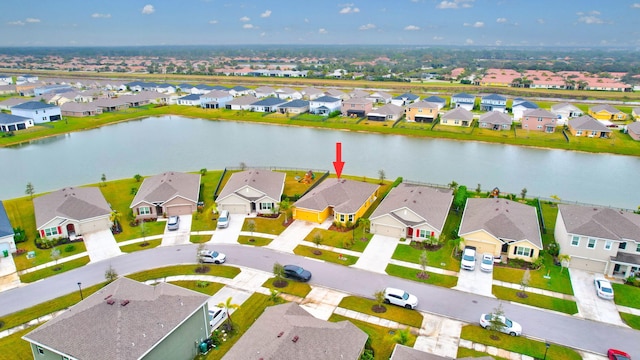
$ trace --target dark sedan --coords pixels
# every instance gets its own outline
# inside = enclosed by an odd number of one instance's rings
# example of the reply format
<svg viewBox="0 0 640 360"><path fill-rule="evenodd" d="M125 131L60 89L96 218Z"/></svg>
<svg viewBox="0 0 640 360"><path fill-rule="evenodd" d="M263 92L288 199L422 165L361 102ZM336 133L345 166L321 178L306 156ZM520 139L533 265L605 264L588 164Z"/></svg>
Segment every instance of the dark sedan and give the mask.
<svg viewBox="0 0 640 360"><path fill-rule="evenodd" d="M284 265L284 277L292 279L299 281L306 282L310 280L312 276L310 272L299 266L295 265Z"/></svg>

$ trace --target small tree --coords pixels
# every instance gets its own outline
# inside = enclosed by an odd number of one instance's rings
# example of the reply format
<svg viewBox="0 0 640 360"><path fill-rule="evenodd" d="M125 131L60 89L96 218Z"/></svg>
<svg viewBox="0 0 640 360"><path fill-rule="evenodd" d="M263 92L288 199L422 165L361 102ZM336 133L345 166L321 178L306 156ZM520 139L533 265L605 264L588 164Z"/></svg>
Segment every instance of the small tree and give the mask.
<svg viewBox="0 0 640 360"><path fill-rule="evenodd" d="M394 337L395 342L399 344L404 345L409 341L410 331L409 327L404 329L398 329L396 334Z"/></svg>
<svg viewBox="0 0 640 360"><path fill-rule="evenodd" d="M244 171L247 167L246 163L242 162L241 161L239 165L240 169L240 170Z"/></svg>
<svg viewBox="0 0 640 360"><path fill-rule="evenodd" d="M275 277L275 279L273 283L275 287L284 287L288 285L288 282L284 279L285 274L283 265L277 262L273 265L272 271Z"/></svg>
<svg viewBox="0 0 640 360"><path fill-rule="evenodd" d="M476 188L475 191L478 196L481 192L481 184L478 183Z"/></svg>
<svg viewBox="0 0 640 360"><path fill-rule="evenodd" d="M142 176L139 174L135 174L133 178L137 181L135 182L140 182L142 180Z"/></svg>
<svg viewBox="0 0 640 360"><path fill-rule="evenodd" d="M60 270L60 267L58 267L58 261L61 257L61 253L59 249L55 248L51 250L50 255L51 259L54 261L54 270Z"/></svg>
<svg viewBox="0 0 640 360"><path fill-rule="evenodd" d="M451 181L448 185L450 189L451 189L455 192L457 189L459 185L456 181Z"/></svg>
<svg viewBox="0 0 640 360"><path fill-rule="evenodd" d="M31 199L33 198L35 191L35 189L32 183L30 182L28 182L26 186L25 193L27 195L29 195Z"/></svg>
<svg viewBox="0 0 640 360"><path fill-rule="evenodd" d="M106 186L106 183L107 179L106 174L103 173L101 176L101 186Z"/></svg>
<svg viewBox="0 0 640 360"><path fill-rule="evenodd" d="M278 291L273 289L269 289L270 291L269 297L269 301L275 304L280 303L282 299L281 299L279 295L281 293Z"/></svg>
<svg viewBox="0 0 640 360"><path fill-rule="evenodd" d="M527 192L527 189L525 188L523 188L520 193L522 200L524 200L526 196Z"/></svg>
<svg viewBox="0 0 640 360"><path fill-rule="evenodd" d="M247 230L250 231L251 235L252 237L254 232L255 231L257 226L255 221L253 220L248 220L247 223Z"/></svg>
<svg viewBox="0 0 640 360"><path fill-rule="evenodd" d="M373 293L374 297L376 303L372 308L373 311L377 313L381 313L386 311L386 307L384 306L385 300L384 294L384 290L379 290Z"/></svg>
<svg viewBox="0 0 640 360"><path fill-rule="evenodd" d="M363 241L367 240L365 233L366 233L370 226L370 221L368 218L360 217L357 221L357 225L361 227L362 229L362 235L361 240L363 240Z"/></svg>
<svg viewBox="0 0 640 360"><path fill-rule="evenodd" d="M382 169L381 168L378 172L378 176L380 181L380 184L384 184L383 183L386 178L386 174L384 170Z"/></svg>
<svg viewBox="0 0 640 360"><path fill-rule="evenodd" d="M426 279L430 276L427 273L426 269L428 265L428 259L427 255L428 255L426 250L423 250L421 254L420 253L419 263L421 267L421 271L418 275L418 278L422 279Z"/></svg>
<svg viewBox="0 0 640 360"><path fill-rule="evenodd" d="M287 199L283 199L279 204L279 210L284 216L284 222L285 224L288 223L288 214L291 207L291 204L289 200Z"/></svg>
<svg viewBox="0 0 640 360"><path fill-rule="evenodd" d="M559 262L560 260L561 268L561 273L565 267L567 269L570 263L570 255L566 254L559 254L558 257Z"/></svg>
<svg viewBox="0 0 640 360"><path fill-rule="evenodd" d="M201 170L200 168L200 172L201 176L205 176L207 174L207 170L206 168L202 168Z"/></svg>
<svg viewBox="0 0 640 360"><path fill-rule="evenodd" d="M198 243L195 256L196 264L199 264L197 268L196 267L196 272L200 273L205 272L206 266L201 260L200 255L200 253L206 249L206 247L205 243Z"/></svg>
<svg viewBox="0 0 640 360"><path fill-rule="evenodd" d="M526 269L520 282L521 290L517 295L522 298L526 298L527 297L526 290L529 284L531 279L530 270Z"/></svg>
<svg viewBox="0 0 640 360"><path fill-rule="evenodd" d="M108 283L110 283L116 280L118 277L119 276L115 269L113 268L111 264L110 264L108 268L105 271L105 278Z"/></svg>
<svg viewBox="0 0 640 360"><path fill-rule="evenodd" d="M232 331L233 329L233 323L231 317L230 310L232 309L236 309L240 306L232 303L232 297L228 297L226 301L217 305L219 307L221 307L225 309L227 316L227 322L226 320L227 327L227 331Z"/></svg>
<svg viewBox="0 0 640 360"><path fill-rule="evenodd" d="M457 255L459 253L461 244L464 243L464 238L455 236L457 237L452 238L450 241L454 246L454 253Z"/></svg>
<svg viewBox="0 0 640 360"><path fill-rule="evenodd" d="M490 315L491 317L488 324L487 328L492 333L490 337L494 340L499 340L498 334L503 331L506 326L504 322L504 311L500 303L493 311Z"/></svg>
<svg viewBox="0 0 640 360"><path fill-rule="evenodd" d="M316 233L313 237L313 242L317 247L317 248L314 252L314 254L319 255L322 253L320 249L320 245L322 244L323 240L322 236L320 233Z"/></svg>

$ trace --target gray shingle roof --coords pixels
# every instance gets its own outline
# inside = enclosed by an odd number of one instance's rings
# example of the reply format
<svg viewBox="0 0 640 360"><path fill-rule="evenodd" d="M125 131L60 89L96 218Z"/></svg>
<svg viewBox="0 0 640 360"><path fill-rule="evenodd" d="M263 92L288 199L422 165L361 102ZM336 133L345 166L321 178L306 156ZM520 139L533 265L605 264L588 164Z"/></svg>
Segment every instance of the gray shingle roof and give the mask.
<svg viewBox="0 0 640 360"><path fill-rule="evenodd" d="M640 134L640 122L638 121L631 123L628 125L627 126L627 131L636 134Z"/></svg>
<svg viewBox="0 0 640 360"><path fill-rule="evenodd" d="M476 96L465 93L459 93L451 96L453 97L452 98L462 99L469 100L467 101L474 100L475 102L475 97Z"/></svg>
<svg viewBox="0 0 640 360"><path fill-rule="evenodd" d="M26 340L41 344L78 359L113 360L121 360L138 359L155 346L166 336L175 330L182 322L204 306L208 300L208 296L167 283L160 283L154 286L143 284L124 277L115 281L36 329L24 336ZM106 299L109 295L115 301L111 306ZM129 300L125 307L121 305L122 300ZM202 326L207 326L204 313Z"/></svg>
<svg viewBox="0 0 640 360"><path fill-rule="evenodd" d="M576 130L598 131L603 132L610 132L612 131L599 121L587 115L585 115L580 117L568 120L568 126Z"/></svg>
<svg viewBox="0 0 640 360"><path fill-rule="evenodd" d="M428 102L424 100L417 102L407 105L407 108L433 108L437 109L438 108L438 104L436 103Z"/></svg>
<svg viewBox="0 0 640 360"><path fill-rule="evenodd" d="M447 103L445 102L447 101L443 98L434 95L423 99L423 100L427 102L443 104Z"/></svg>
<svg viewBox="0 0 640 360"><path fill-rule="evenodd" d="M297 108L308 107L309 105L309 101L305 100L297 99L288 102L282 105L280 105L280 107L285 108Z"/></svg>
<svg viewBox="0 0 640 360"><path fill-rule="evenodd" d="M521 107L529 109L536 109L540 107L536 104L532 102L528 101L523 101L512 107Z"/></svg>
<svg viewBox="0 0 640 360"><path fill-rule="evenodd" d="M466 204L459 232L461 237L476 231L483 230L504 242L527 240L542 250L542 243L536 208L528 205L522 204L518 202L504 199L488 198L469 198Z"/></svg>
<svg viewBox="0 0 640 360"><path fill-rule="evenodd" d="M341 101L341 99L334 97L326 95L325 95L312 100L314 102L321 102L334 103L338 101Z"/></svg>
<svg viewBox="0 0 640 360"><path fill-rule="evenodd" d="M412 93L404 93L393 98L393 99L400 100L406 99L409 100L415 100L419 98L419 96Z"/></svg>
<svg viewBox="0 0 640 360"><path fill-rule="evenodd" d="M7 236L10 236L14 234L13 228L7 214L2 201L0 201L0 238Z"/></svg>
<svg viewBox="0 0 640 360"><path fill-rule="evenodd" d="M507 114L495 111L491 111L481 115L478 122L485 122L489 124L500 125L507 124L511 125L513 121L511 117Z"/></svg>
<svg viewBox="0 0 640 360"><path fill-rule="evenodd" d="M388 214L390 214L404 224L408 226L416 226L422 224L427 224L433 228L442 231L448 213L453 199L453 191L450 189L442 189L405 183L401 183L396 187L392 189L376 209L370 217L372 221L376 218ZM404 219L402 214L405 209L411 211L423 219L419 222L415 222Z"/></svg>
<svg viewBox="0 0 640 360"><path fill-rule="evenodd" d="M110 207L106 200L98 188L93 187L81 188L68 187L34 198L33 200L37 229L57 217L75 220L77 221L110 215L111 211Z"/></svg>
<svg viewBox="0 0 640 360"><path fill-rule="evenodd" d="M286 174L281 172L276 172L260 169L251 169L249 170L233 173L218 196L217 201L221 200L232 194L251 200L258 200L253 198L248 198L242 194L242 189L249 187L256 190L279 202L283 191Z"/></svg>
<svg viewBox="0 0 640 360"><path fill-rule="evenodd" d="M368 114L374 115L376 114L383 115L388 116L386 115L398 116L404 113L404 107L389 103L376 109L369 112Z"/></svg>
<svg viewBox="0 0 640 360"><path fill-rule="evenodd" d="M343 101L343 104L372 104L372 102L370 99L359 97L353 97L349 99Z"/></svg>
<svg viewBox="0 0 640 360"><path fill-rule="evenodd" d="M311 191L294 203L295 207L303 208L313 210L320 211L328 207L333 207L336 212L348 214L357 211L373 193L377 190L379 186L374 184L344 179L331 178L325 180Z"/></svg>
<svg viewBox="0 0 640 360"><path fill-rule="evenodd" d="M473 120L473 113L461 107L456 107L458 108L453 109L442 115L443 120L444 119L451 120L464 120L469 121Z"/></svg>
<svg viewBox="0 0 640 360"><path fill-rule="evenodd" d="M246 95L235 98L227 103L227 105L250 105L258 101L258 98L252 95Z"/></svg>
<svg viewBox="0 0 640 360"><path fill-rule="evenodd" d="M29 101L17 105L13 105L12 109L36 110L53 108L57 108L57 106L50 104L45 103L38 101Z"/></svg>
<svg viewBox="0 0 640 360"><path fill-rule="evenodd" d="M577 111L581 111L577 107L571 104L567 103L559 103L561 104L556 104L550 107L552 111L568 110Z"/></svg>
<svg viewBox="0 0 640 360"><path fill-rule="evenodd" d="M525 117L536 117L553 118L557 118L557 116L551 112L547 110L538 108L534 108L534 109L525 110L523 113L524 118Z"/></svg>
<svg viewBox="0 0 640 360"><path fill-rule="evenodd" d="M614 240L633 240L640 243L640 215L625 211L589 206L570 205L560 204L558 208L568 233Z"/></svg>
<svg viewBox="0 0 640 360"><path fill-rule="evenodd" d="M333 359L358 360L369 336L349 321L331 322L315 318L295 302L285 304L268 307L264 312L225 355L224 360L268 359L293 360L306 359Z"/></svg>
<svg viewBox="0 0 640 360"><path fill-rule="evenodd" d="M268 97L253 103L250 105L259 106L274 106L282 104L287 102L287 100L279 99L281 98L272 97Z"/></svg>
<svg viewBox="0 0 640 360"><path fill-rule="evenodd" d="M0 124L9 124L22 123L31 120L30 118L15 115L4 113L0 113Z"/></svg>
<svg viewBox="0 0 640 360"><path fill-rule="evenodd" d="M142 202L161 204L176 197L181 197L195 203L198 201L200 182L200 174L190 174L178 172L166 172L145 179L139 189L130 206L133 207Z"/></svg>
<svg viewBox="0 0 640 360"><path fill-rule="evenodd" d="M616 113L622 112L616 108L612 106L607 104L602 104L604 105L597 105L590 108L591 111L595 112L606 111L613 114L618 114Z"/></svg>
<svg viewBox="0 0 640 360"><path fill-rule="evenodd" d="M485 100L493 100L506 101L506 97L496 94L491 94L484 96L480 99Z"/></svg>

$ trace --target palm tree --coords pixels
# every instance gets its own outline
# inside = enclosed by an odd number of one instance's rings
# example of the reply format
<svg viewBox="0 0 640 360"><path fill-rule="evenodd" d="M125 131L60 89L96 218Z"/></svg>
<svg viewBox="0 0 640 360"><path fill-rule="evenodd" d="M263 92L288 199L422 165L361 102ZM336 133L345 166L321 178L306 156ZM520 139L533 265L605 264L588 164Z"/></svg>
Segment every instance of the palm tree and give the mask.
<svg viewBox="0 0 640 360"><path fill-rule="evenodd" d="M362 235L361 239L363 240L367 240L366 239L365 233L370 226L370 220L367 218L362 217L358 219L356 223L356 226L361 226L362 228Z"/></svg>
<svg viewBox="0 0 640 360"><path fill-rule="evenodd" d="M232 303L232 297L229 297L225 302L218 304L218 307L221 307L225 309L227 316L227 323L228 329L230 332L233 328L233 324L231 318L230 310L239 308L239 305L235 304Z"/></svg>
<svg viewBox="0 0 640 360"><path fill-rule="evenodd" d="M285 224L288 223L288 211L290 210L291 206L291 204L288 199L285 199L281 201L279 205L279 209L282 214L284 214L284 222Z"/></svg>

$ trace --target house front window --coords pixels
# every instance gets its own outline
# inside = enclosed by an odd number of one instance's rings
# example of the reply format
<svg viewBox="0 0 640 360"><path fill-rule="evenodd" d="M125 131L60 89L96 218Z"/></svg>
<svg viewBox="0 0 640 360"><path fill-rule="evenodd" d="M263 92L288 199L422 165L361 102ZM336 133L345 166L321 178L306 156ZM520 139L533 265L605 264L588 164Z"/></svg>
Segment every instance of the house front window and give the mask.
<svg viewBox="0 0 640 360"><path fill-rule="evenodd" d="M44 355L44 349L42 347L38 346L36 346L36 351L37 349L38 354Z"/></svg>
<svg viewBox="0 0 640 360"><path fill-rule="evenodd" d="M571 241L571 245L574 246L579 246L580 241L580 237L578 236L573 236Z"/></svg>
<svg viewBox="0 0 640 360"><path fill-rule="evenodd" d="M344 214L340 214L339 216L340 222L344 222L345 220L345 216Z"/></svg>
<svg viewBox="0 0 640 360"><path fill-rule="evenodd" d="M579 129L576 133L577 136L581 136L582 135L582 131L580 130Z"/></svg>
<svg viewBox="0 0 640 360"><path fill-rule="evenodd" d="M613 242L609 240L608 239L605 243L604 249L607 250L611 250L612 248L612 244Z"/></svg>
<svg viewBox="0 0 640 360"><path fill-rule="evenodd" d="M637 243L636 252L639 252L640 254L640 242L638 245Z"/></svg>
<svg viewBox="0 0 640 360"><path fill-rule="evenodd" d="M587 248L592 249L594 249L596 245L596 239L592 238L589 238L588 241Z"/></svg>
<svg viewBox="0 0 640 360"><path fill-rule="evenodd" d="M524 247L516 246L515 250L515 254L520 256L531 257L533 256L533 249L526 247Z"/></svg>
<svg viewBox="0 0 640 360"><path fill-rule="evenodd" d="M354 220L354 216L353 214L349 214L348 217L348 222L353 222Z"/></svg>
<svg viewBox="0 0 640 360"><path fill-rule="evenodd" d="M618 247L619 250L623 250L627 248L626 247L627 243L625 242L621 242Z"/></svg>
<svg viewBox="0 0 640 360"><path fill-rule="evenodd" d="M58 228L56 227L51 227L53 228L48 228L44 229L46 237L55 236L55 235L59 235Z"/></svg>
<svg viewBox="0 0 640 360"><path fill-rule="evenodd" d="M142 206L144 207L139 207L139 214L142 215L150 215L151 213L151 208L147 206Z"/></svg>
<svg viewBox="0 0 640 360"><path fill-rule="evenodd" d="M260 203L259 206L260 210L269 210L273 209L273 203Z"/></svg>

